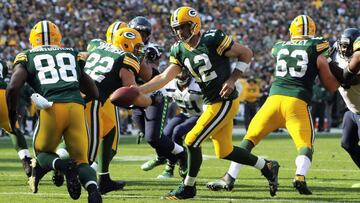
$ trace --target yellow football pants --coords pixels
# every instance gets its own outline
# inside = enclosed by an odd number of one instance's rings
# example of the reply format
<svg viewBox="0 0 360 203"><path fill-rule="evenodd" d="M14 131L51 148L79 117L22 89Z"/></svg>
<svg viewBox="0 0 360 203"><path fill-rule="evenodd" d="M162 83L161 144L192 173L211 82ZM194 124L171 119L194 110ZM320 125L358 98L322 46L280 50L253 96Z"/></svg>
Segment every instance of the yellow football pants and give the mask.
<svg viewBox="0 0 360 203"><path fill-rule="evenodd" d="M248 131L244 139L250 140L253 144L257 145L263 138L273 131L279 128L286 128L294 142L298 151L301 148L306 147L311 149L313 148L314 134L312 121L310 112L308 104L304 101L294 97L279 95L271 95L266 101L260 109L256 114L252 120L249 126Z"/></svg>
<svg viewBox="0 0 360 203"><path fill-rule="evenodd" d="M185 140L185 144L189 146L196 147L200 147L202 142L208 138L212 139L215 151L216 157L223 158L227 156L232 152L233 148L232 139L233 119L238 111L240 101L239 97L234 100L219 102L212 104L207 105L206 109L199 118L196 124L192 130L186 135Z"/></svg>
<svg viewBox="0 0 360 203"><path fill-rule="evenodd" d="M63 137L71 158L75 160L77 164L88 163L88 136L86 126L84 110L84 106L77 103L54 103L52 107L40 110L38 122L35 128L34 137L34 148L36 153L44 152L55 153L57 147L61 141L62 135Z"/></svg>
<svg viewBox="0 0 360 203"><path fill-rule="evenodd" d="M8 111L6 99L6 89L0 89L0 128L2 128L7 131L10 132L12 131L10 125L8 114Z"/></svg>
<svg viewBox="0 0 360 203"><path fill-rule="evenodd" d="M100 104L102 103L97 100L87 102L85 111L90 137L90 147L89 160L91 161L95 161L101 139L111 131L115 126L116 120L115 122L112 118L111 120L111 115L115 115L114 110L112 110L108 106L106 107L112 111L110 112L105 111L105 107ZM117 146L117 141L116 143L116 148ZM113 142L113 146L115 145Z"/></svg>

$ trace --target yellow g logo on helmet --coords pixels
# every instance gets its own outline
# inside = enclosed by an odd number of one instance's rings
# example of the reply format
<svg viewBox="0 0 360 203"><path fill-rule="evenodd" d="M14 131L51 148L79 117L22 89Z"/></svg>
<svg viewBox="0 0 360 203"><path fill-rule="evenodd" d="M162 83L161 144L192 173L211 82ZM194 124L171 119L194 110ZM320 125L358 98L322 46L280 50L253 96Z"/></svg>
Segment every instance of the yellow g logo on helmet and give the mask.
<svg viewBox="0 0 360 203"><path fill-rule="evenodd" d="M55 24L50 21L45 20L37 23L32 29L30 33L29 39L30 43L33 48L38 46L47 45L55 45L60 46L62 37L59 29Z"/></svg>
<svg viewBox="0 0 360 203"><path fill-rule="evenodd" d="M124 32L124 37L128 39L133 40L137 37L136 36L133 32Z"/></svg>
<svg viewBox="0 0 360 203"><path fill-rule="evenodd" d="M106 42L109 43L113 43L113 37L116 31L122 28L128 27L127 26L127 24L125 22L121 21L115 21L115 22L111 24L108 28L106 32Z"/></svg>
<svg viewBox="0 0 360 203"><path fill-rule="evenodd" d="M114 36L113 45L118 48L126 52L130 52L136 54L135 51L141 47L143 47L143 42L141 36L139 32L132 28L122 28L115 32Z"/></svg>
<svg viewBox="0 0 360 203"><path fill-rule="evenodd" d="M300 39L305 37L306 38L311 38L315 36L316 31L316 27L315 23L312 18L306 15L299 15L293 20L290 26L289 30L291 37L291 39Z"/></svg>

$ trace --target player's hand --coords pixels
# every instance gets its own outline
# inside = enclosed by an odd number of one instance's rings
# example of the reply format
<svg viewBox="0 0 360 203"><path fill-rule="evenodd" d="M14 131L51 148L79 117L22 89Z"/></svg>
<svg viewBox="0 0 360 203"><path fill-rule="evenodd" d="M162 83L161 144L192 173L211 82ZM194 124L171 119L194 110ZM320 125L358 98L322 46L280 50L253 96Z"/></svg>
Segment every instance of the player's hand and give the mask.
<svg viewBox="0 0 360 203"><path fill-rule="evenodd" d="M226 97L227 99L234 90L235 88L235 81L232 79L228 79L228 80L224 82L221 90L219 94L220 94L221 97L226 99Z"/></svg>

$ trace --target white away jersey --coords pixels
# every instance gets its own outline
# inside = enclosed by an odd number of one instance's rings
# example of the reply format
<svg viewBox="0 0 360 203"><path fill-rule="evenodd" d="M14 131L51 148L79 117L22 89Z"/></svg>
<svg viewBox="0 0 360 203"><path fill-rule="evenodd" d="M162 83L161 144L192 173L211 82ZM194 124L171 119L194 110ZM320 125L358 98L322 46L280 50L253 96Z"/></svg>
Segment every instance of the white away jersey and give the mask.
<svg viewBox="0 0 360 203"><path fill-rule="evenodd" d="M195 81L195 79L191 78L191 82L190 82L189 86L182 91L179 88L177 84L176 79L173 80L165 86L165 92L164 94L169 97L173 98L177 105L181 108L182 112L183 113L187 116L197 116L201 115L203 102L201 90L199 86Z"/></svg>
<svg viewBox="0 0 360 203"><path fill-rule="evenodd" d="M340 86L338 89L341 95L349 110L354 113L359 114L360 112L360 84L351 86L350 87L349 89L344 89L344 88ZM343 69L349 65L350 59L345 59L341 57L337 50L332 54L332 60L336 61L338 63L339 67Z"/></svg>

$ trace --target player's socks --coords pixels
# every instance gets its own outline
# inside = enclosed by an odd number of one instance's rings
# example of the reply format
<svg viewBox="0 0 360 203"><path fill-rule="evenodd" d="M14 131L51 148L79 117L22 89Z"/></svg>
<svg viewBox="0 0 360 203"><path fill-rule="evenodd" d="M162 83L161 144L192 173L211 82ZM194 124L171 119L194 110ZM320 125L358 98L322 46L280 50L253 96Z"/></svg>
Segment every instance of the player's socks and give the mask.
<svg viewBox="0 0 360 203"><path fill-rule="evenodd" d="M116 153L112 148L112 146L115 136L115 128L113 128L104 138L101 144L100 143L100 147L98 159L99 171L102 172L108 172L109 170L109 166L112 159Z"/></svg>
<svg viewBox="0 0 360 203"><path fill-rule="evenodd" d="M230 160L235 162L247 165L253 166L257 163L258 157L250 153L249 151L239 147L234 146L233 149L233 151L227 156L223 158L229 160Z"/></svg>
<svg viewBox="0 0 360 203"><path fill-rule="evenodd" d="M298 155L296 158L295 162L296 164L297 170L296 168L296 173L297 175L306 176L306 174L311 165L311 161L308 156L302 155Z"/></svg>
<svg viewBox="0 0 360 203"><path fill-rule="evenodd" d="M4 131L11 139L12 143L16 150L17 151L24 149L28 149L28 148L25 138L20 132L12 133L11 133Z"/></svg>
<svg viewBox="0 0 360 203"><path fill-rule="evenodd" d="M243 165L240 164L235 162L231 162L230 166L227 173L228 174L234 179L236 179L240 170L241 169Z"/></svg>
<svg viewBox="0 0 360 203"><path fill-rule="evenodd" d="M187 146L188 152L188 171L187 175L191 177L196 177L199 171L202 161L202 155L201 148L199 147L195 147Z"/></svg>

